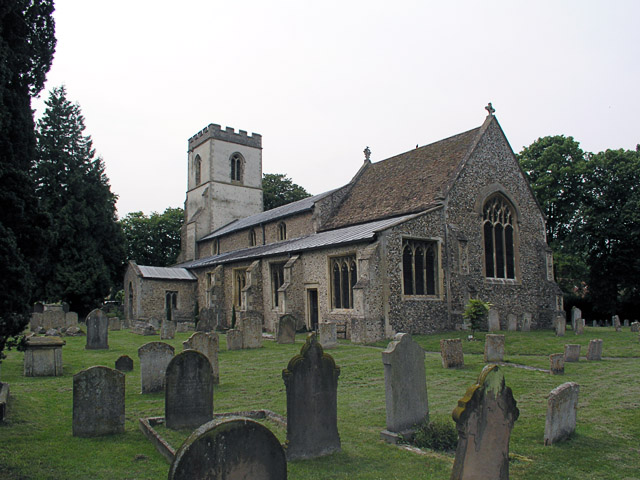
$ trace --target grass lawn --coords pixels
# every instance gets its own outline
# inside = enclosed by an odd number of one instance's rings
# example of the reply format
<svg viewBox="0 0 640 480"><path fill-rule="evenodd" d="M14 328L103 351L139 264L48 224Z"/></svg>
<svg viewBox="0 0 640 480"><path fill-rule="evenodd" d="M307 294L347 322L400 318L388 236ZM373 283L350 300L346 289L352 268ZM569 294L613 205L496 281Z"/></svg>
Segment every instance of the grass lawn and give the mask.
<svg viewBox="0 0 640 480"><path fill-rule="evenodd" d="M506 336L505 361L514 364L501 367L521 411L511 436L510 478L515 480L566 479L639 479L640 473L640 345L637 334L605 328L585 328L585 334L577 337L568 329L566 337L558 338L551 332L503 332ZM125 331L109 332L109 350L84 350L85 337L68 337L63 351L64 375L60 377L23 378L23 352L10 351L1 368L1 380L11 385L7 419L0 426L0 479L166 479L169 466L138 429L138 417L164 416L164 394L140 395L140 373L137 349L146 342L159 340L159 336L145 337ZM338 425L343 451L320 459L288 463L289 479L449 479L454 454L429 451L414 452L381 442L379 432L385 428L384 372L380 356L388 341L365 347L341 341L339 347L329 351L341 368L338 391ZM286 416L285 389L281 374L291 357L300 351L305 336L299 334L295 345L281 345L265 340L261 349L229 351L221 334L220 385L214 388L214 412L267 409ZM126 432L120 435L89 439L72 437L72 377L76 372L94 365L112 366L122 353L134 358L134 370L126 376ZM425 349L430 416L450 419L453 408L483 368L484 333L475 334L479 341L466 342L467 331L414 337ZM568 380L581 384L577 431L568 441L548 447L543 446L547 393ZM582 344L580 363L566 363L564 376L517 368L515 364L549 369L549 354L563 352L565 342ZM445 371L440 364L439 340L463 337L465 368ZM590 338L604 339L603 361L588 363L584 357ZM171 432L158 428L175 449L190 432ZM190 333L178 333L170 342L179 352ZM267 421L266 425L284 442L285 429Z"/></svg>

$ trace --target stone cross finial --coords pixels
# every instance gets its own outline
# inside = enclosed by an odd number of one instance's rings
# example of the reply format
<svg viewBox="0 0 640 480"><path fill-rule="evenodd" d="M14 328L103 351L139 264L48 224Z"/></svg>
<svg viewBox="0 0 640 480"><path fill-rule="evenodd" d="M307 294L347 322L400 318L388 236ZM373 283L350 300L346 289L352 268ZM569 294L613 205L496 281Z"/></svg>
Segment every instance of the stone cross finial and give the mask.
<svg viewBox="0 0 640 480"><path fill-rule="evenodd" d="M371 150L370 150L368 146L366 146L366 147L363 152L364 152L365 156L365 161L370 161Z"/></svg>
<svg viewBox="0 0 640 480"><path fill-rule="evenodd" d="M487 106L484 108L488 111L489 115L490 116L491 116L495 113L495 109L492 107L492 103L490 101Z"/></svg>

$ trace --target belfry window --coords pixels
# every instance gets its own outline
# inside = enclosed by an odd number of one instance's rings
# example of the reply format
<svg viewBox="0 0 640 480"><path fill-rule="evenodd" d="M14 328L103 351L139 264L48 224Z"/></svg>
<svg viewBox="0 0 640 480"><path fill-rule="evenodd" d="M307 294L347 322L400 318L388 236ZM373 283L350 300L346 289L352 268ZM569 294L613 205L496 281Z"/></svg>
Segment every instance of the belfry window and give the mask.
<svg viewBox="0 0 640 480"><path fill-rule="evenodd" d="M240 153L236 152L237 153L232 154L230 158L231 176L231 181L242 182L243 176L244 159Z"/></svg>
<svg viewBox="0 0 640 480"><path fill-rule="evenodd" d="M194 160L194 166L195 186L196 186L200 185L201 181L201 157L197 154Z"/></svg>
<svg viewBox="0 0 640 480"><path fill-rule="evenodd" d="M357 268L355 255L331 258L330 262L331 282L332 291L331 294L332 304L332 308L337 309L350 309L354 308L353 303L353 288L357 281Z"/></svg>
<svg viewBox="0 0 640 480"><path fill-rule="evenodd" d="M513 208L502 195L495 195L487 200L483 208L483 225L484 247L485 274L486 278L515 279L515 229L516 221Z"/></svg>
<svg viewBox="0 0 640 480"><path fill-rule="evenodd" d="M438 270L438 257L437 242L433 241L426 241L410 239L403 239L403 246L402 262L403 276L403 289L404 295L419 296L434 296L439 294L437 268Z"/></svg>

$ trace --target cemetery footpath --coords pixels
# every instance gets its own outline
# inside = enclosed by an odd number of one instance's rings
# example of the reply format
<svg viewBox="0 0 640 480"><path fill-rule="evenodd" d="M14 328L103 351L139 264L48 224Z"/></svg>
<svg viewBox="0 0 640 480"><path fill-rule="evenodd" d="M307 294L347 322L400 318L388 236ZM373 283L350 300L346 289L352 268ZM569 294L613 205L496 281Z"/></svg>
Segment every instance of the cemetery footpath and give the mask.
<svg viewBox="0 0 640 480"><path fill-rule="evenodd" d="M415 358L422 356L411 343L406 350L412 354L407 364L382 354L403 352L401 338L395 348L390 340L367 346L353 345L343 339L325 351L335 362L326 366L337 383L337 435L329 435L329 455L286 462L288 479L450 479L454 470L456 452L438 452L385 441L380 432L407 429L402 409L413 409L420 414L426 407L429 419L453 422L452 414L468 391L481 378L503 378L516 405L511 405L507 391L500 396L504 399L506 424L512 423L508 445L508 466L510 479L566 478L571 479L630 479L639 477L640 407L640 341L630 327L584 327L582 335L576 335L569 321L561 338L553 331L533 332L501 331L492 333L505 338L491 340L491 351L486 351L486 333L476 332L476 341L467 341L468 331L411 337L422 350L427 401L422 397L422 382L409 379L415 399L387 418L386 376L397 365L412 378L416 375ZM24 353L11 350L1 367L0 380L11 385L5 420L0 424L0 479L167 479L171 466L139 429L139 419L167 415L165 389L150 381L150 393L142 393L140 348L151 342L161 342L173 348L173 355L162 356L171 348L151 349L165 359L170 392L183 387L182 376L171 373L195 364L204 376L196 382L206 394L213 387L213 413L265 410L287 417L287 386L282 374L305 345L306 335L296 334L295 339L263 340L258 348L227 350L225 334L206 342L219 345L217 383L206 355L181 355L193 332L172 332L174 338L136 335L125 329L108 332L108 342L101 341L86 349L86 337L62 337L62 375L25 376ZM74 388L93 382L113 382L111 406L120 406L120 384L124 384L123 423L116 421L97 437L78 429L74 437ZM278 444L287 441L287 427L267 418L251 420L257 424L229 424L229 430L251 428L251 434L269 447L264 458L278 457ZM158 424L155 429L176 451L193 431L189 416L185 417L178 397L171 400L169 412L176 430ZM195 402L203 420L210 417L209 405ZM485 355L492 356L498 371L486 369ZM305 436L305 450L319 443ZM441 353L444 344L452 347L444 359ZM111 418L120 419L121 411L114 407ZM208 428L202 434L216 436L216 428ZM597 338L603 344L588 347ZM332 332L323 332L332 343ZM197 443L191 448L198 457ZM466 418L459 410L458 420ZM586 360L591 351L595 359ZM490 459L491 466L501 460ZM191 450L184 449L185 459Z"/></svg>

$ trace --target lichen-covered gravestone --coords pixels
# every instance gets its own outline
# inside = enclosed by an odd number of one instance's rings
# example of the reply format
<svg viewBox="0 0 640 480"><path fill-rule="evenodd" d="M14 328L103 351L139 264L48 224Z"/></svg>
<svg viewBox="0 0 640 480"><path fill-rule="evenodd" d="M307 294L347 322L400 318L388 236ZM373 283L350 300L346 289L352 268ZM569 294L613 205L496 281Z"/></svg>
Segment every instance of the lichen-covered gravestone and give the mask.
<svg viewBox="0 0 640 480"><path fill-rule="evenodd" d="M238 350L242 349L243 341L243 334L241 330L235 329L231 329L227 331L226 336L227 350Z"/></svg>
<svg viewBox="0 0 640 480"><path fill-rule="evenodd" d="M219 337L217 333L207 333L199 331L191 335L190 338L183 342L183 348L196 350L204 354L208 359L211 365L213 373L213 381L215 385L219 384L219 364L218 360L219 344Z"/></svg>
<svg viewBox="0 0 640 480"><path fill-rule="evenodd" d="M544 438L544 445L550 445L568 437L575 431L578 405L579 385L573 382L569 382L563 384L551 391L548 398L548 402Z"/></svg>
<svg viewBox="0 0 640 480"><path fill-rule="evenodd" d="M581 345L579 344L565 344L564 358L565 362L578 362L579 360Z"/></svg>
<svg viewBox="0 0 640 480"><path fill-rule="evenodd" d="M531 323L532 317L531 313L527 312L523 313L521 330L524 332L529 332L531 328Z"/></svg>
<svg viewBox="0 0 640 480"><path fill-rule="evenodd" d="M87 334L86 339L86 349L108 349L108 318L101 309L95 309L89 313L86 319Z"/></svg>
<svg viewBox="0 0 640 480"><path fill-rule="evenodd" d="M382 353L382 360L384 365L386 409L386 429L381 432L382 438L387 442L396 443L403 438L411 438L413 434L413 428L416 424L428 419L429 413L425 369L425 353L421 346L414 342L409 333L398 333Z"/></svg>
<svg viewBox="0 0 640 480"><path fill-rule="evenodd" d="M489 365L484 367L476 383L468 389L464 397L458 401L458 405L453 412L453 418L456 423L459 437L452 473L451 480L469 480L474 479L509 480L509 441L512 428L519 415L519 411L510 388L505 386L504 376L497 365Z"/></svg>
<svg viewBox="0 0 640 480"><path fill-rule="evenodd" d="M636 321L635 321L630 324L630 330L632 333L636 333L640 332L640 322Z"/></svg>
<svg viewBox="0 0 640 480"><path fill-rule="evenodd" d="M560 315L556 317L555 326L556 337L557 336L563 336L565 335L566 325L566 320L564 316Z"/></svg>
<svg viewBox="0 0 640 480"><path fill-rule="evenodd" d="M460 368L464 366L464 361L462 343L460 339L442 339L440 341L442 364L444 368Z"/></svg>
<svg viewBox="0 0 640 480"><path fill-rule="evenodd" d="M594 339L589 342L587 354L586 356L587 360L598 361L602 359L603 343L603 339Z"/></svg>
<svg viewBox="0 0 640 480"><path fill-rule="evenodd" d="M165 319L162 323L160 331L160 337L162 340L167 339L175 339L176 325L175 321Z"/></svg>
<svg viewBox="0 0 640 480"><path fill-rule="evenodd" d="M488 331L499 331L500 329L499 313L498 311L494 309L490 309L488 315Z"/></svg>
<svg viewBox="0 0 640 480"><path fill-rule="evenodd" d="M550 358L550 374L555 375L559 375L564 374L564 353L558 353L556 354L551 354L549 358Z"/></svg>
<svg viewBox="0 0 640 480"><path fill-rule="evenodd" d="M122 355L116 360L115 365L116 370L124 372L129 372L133 370L133 360L127 355Z"/></svg>
<svg viewBox="0 0 640 480"><path fill-rule="evenodd" d="M334 348L338 346L337 339L337 325L334 323L320 323L318 326L319 337L319 341L323 348Z"/></svg>
<svg viewBox="0 0 640 480"><path fill-rule="evenodd" d="M196 479L219 480L248 479L255 480L287 480L287 462L283 448L273 433L266 427L252 420L237 417L221 421L214 420L199 427L190 435L177 452L169 472L168 480L192 480Z"/></svg>
<svg viewBox="0 0 640 480"><path fill-rule="evenodd" d="M263 325L262 316L257 312L244 312L240 325L240 329L242 332L242 348L245 349L262 348L262 323Z"/></svg>
<svg viewBox="0 0 640 480"><path fill-rule="evenodd" d="M485 338L484 361L487 362L503 362L505 343L505 335L487 334Z"/></svg>
<svg viewBox="0 0 640 480"><path fill-rule="evenodd" d="M284 315L279 321L277 332L277 344L288 344L295 343L296 323L295 317L291 315Z"/></svg>
<svg viewBox="0 0 640 480"><path fill-rule="evenodd" d="M122 328L122 323L119 317L108 317L108 330L115 331L120 331Z"/></svg>
<svg viewBox="0 0 640 480"><path fill-rule="evenodd" d="M161 342L150 342L141 346L138 350L138 355L140 360L141 382L141 393L145 394L148 393L162 392L164 390L165 382L166 367L174 356L174 347L168 344Z"/></svg>
<svg viewBox="0 0 640 480"><path fill-rule="evenodd" d="M79 372L73 378L73 419L72 426L73 436L88 437L124 433L125 427L125 376L122 372L103 366L95 366Z"/></svg>
<svg viewBox="0 0 640 480"><path fill-rule="evenodd" d="M193 429L213 419L213 372L208 358L201 351L191 350L185 350L174 357L167 366L165 386L165 420L167 428L176 429Z"/></svg>
<svg viewBox="0 0 640 480"><path fill-rule="evenodd" d="M293 459L318 457L340 450L341 446L337 426L337 387L340 370L332 357L324 352L314 333L308 336L299 354L293 357L282 374L286 389L287 405L287 459Z"/></svg>
<svg viewBox="0 0 640 480"><path fill-rule="evenodd" d="M517 318L515 314L508 314L507 318L508 322L508 331L517 331Z"/></svg>

